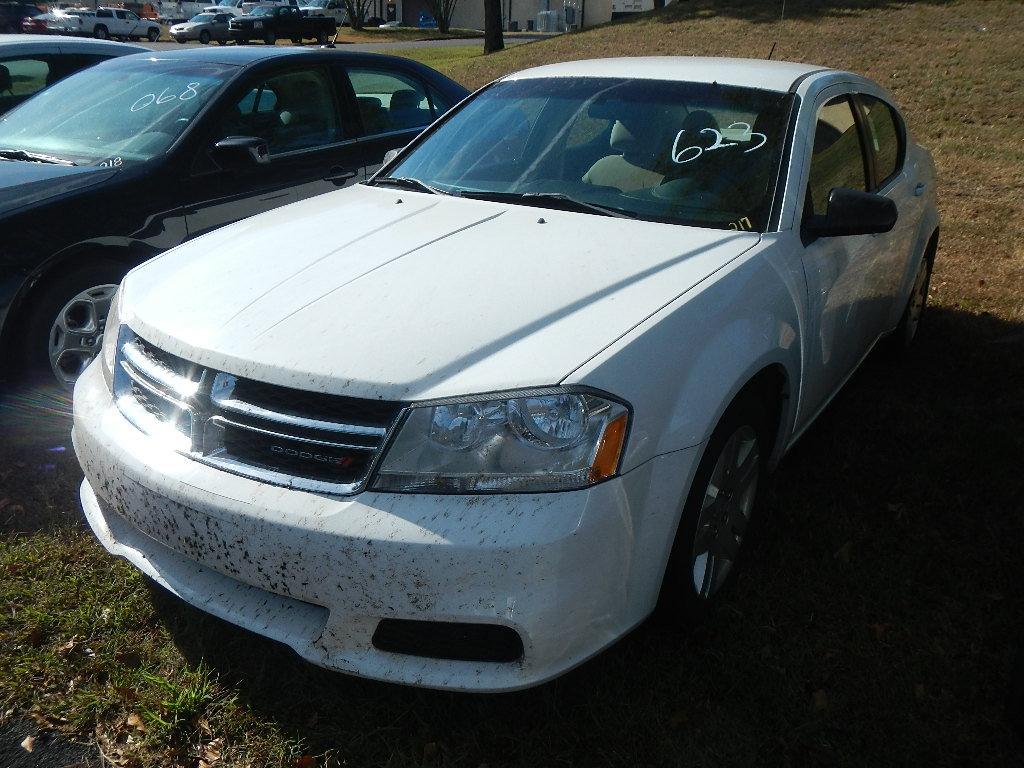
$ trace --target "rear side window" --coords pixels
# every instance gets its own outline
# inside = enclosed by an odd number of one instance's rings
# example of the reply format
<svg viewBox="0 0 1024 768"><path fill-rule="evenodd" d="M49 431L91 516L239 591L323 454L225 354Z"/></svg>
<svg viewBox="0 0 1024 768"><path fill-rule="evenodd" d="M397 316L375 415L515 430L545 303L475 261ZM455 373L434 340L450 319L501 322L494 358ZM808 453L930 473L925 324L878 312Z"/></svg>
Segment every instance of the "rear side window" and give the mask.
<svg viewBox="0 0 1024 768"><path fill-rule="evenodd" d="M876 188L883 186L901 169L903 158L903 133L900 121L893 108L882 100L871 96L863 95L859 97L864 108L870 144L875 164L875 177L878 181Z"/></svg>
<svg viewBox="0 0 1024 768"><path fill-rule="evenodd" d="M40 58L21 58L0 60L0 112L10 108L21 101L46 87L50 81L50 67L48 62Z"/></svg>
<svg viewBox="0 0 1024 768"><path fill-rule="evenodd" d="M863 149L851 104L845 95L827 103L820 109L815 132L808 191L811 206L815 215L825 215L830 191L838 186L867 192L867 179L865 169Z"/></svg>
<svg viewBox="0 0 1024 768"><path fill-rule="evenodd" d="M422 127L432 122L434 113L423 84L417 79L398 72L364 68L349 68L348 73L355 95L365 134L370 135Z"/></svg>

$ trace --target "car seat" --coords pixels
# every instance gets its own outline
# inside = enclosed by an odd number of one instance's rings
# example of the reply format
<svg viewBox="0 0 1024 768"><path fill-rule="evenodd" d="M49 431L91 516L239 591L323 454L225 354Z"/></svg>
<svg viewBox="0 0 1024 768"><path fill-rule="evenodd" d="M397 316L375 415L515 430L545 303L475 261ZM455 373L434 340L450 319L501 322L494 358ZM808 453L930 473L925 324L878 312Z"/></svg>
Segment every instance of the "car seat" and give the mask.
<svg viewBox="0 0 1024 768"><path fill-rule="evenodd" d="M638 115L631 118L617 119L613 125L609 140L610 147L620 153L603 157L593 164L583 177L583 183L616 188L625 193L658 186L664 179L665 163L670 149L665 142L667 131L666 123L651 115Z"/></svg>
<svg viewBox="0 0 1024 768"><path fill-rule="evenodd" d="M7 91L13 97L13 81L9 70L5 65L0 65L0 93Z"/></svg>
<svg viewBox="0 0 1024 768"><path fill-rule="evenodd" d="M392 128L396 130L424 126L431 122L431 115L429 109L421 109L419 105L422 99L420 95L411 89L404 89L393 92L391 99L389 111Z"/></svg>
<svg viewBox="0 0 1024 768"><path fill-rule="evenodd" d="M390 130L390 121L380 99L374 97L361 96L357 98L357 104L363 125L365 133L370 134L382 133Z"/></svg>

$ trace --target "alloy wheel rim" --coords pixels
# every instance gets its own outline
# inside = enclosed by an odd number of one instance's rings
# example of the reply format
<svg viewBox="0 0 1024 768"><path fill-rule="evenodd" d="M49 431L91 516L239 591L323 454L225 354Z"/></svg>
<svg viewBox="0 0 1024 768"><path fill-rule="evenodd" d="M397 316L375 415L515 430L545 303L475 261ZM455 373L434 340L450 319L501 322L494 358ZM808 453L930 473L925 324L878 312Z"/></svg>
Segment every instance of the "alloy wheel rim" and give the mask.
<svg viewBox="0 0 1024 768"><path fill-rule="evenodd" d="M98 353L102 345L102 338L110 305L119 286L111 284L105 284L86 289L70 300L58 314L50 330L48 351L52 372L63 385L70 387Z"/></svg>
<svg viewBox="0 0 1024 768"><path fill-rule="evenodd" d="M928 261L922 261L915 282L910 301L908 321L908 338L913 338L916 332L926 304L929 279Z"/></svg>
<svg viewBox="0 0 1024 768"><path fill-rule="evenodd" d="M710 599L722 587L737 559L750 519L757 491L760 469L757 433L750 425L744 425L735 431L723 445L705 492L698 520L692 555L691 568L694 590L700 599Z"/></svg>

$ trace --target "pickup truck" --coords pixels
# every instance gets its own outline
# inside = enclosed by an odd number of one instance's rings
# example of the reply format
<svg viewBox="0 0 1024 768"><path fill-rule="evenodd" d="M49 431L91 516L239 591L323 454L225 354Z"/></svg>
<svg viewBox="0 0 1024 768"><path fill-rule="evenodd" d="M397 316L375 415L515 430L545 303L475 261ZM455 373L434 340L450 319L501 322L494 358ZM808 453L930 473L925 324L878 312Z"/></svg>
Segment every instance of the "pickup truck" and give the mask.
<svg viewBox="0 0 1024 768"><path fill-rule="evenodd" d="M151 42L157 42L162 32L157 23L140 17L134 12L119 8L99 7L94 10L76 10L74 14L79 20L79 32L100 39L120 38L125 40L138 39L146 39Z"/></svg>
<svg viewBox="0 0 1024 768"><path fill-rule="evenodd" d="M306 39L315 39L317 43L323 45L337 31L337 21L329 17L305 17L296 6L259 6L243 16L234 18L229 22L229 37L239 43L247 43L257 38L269 45L275 44L278 39L288 39L297 44Z"/></svg>

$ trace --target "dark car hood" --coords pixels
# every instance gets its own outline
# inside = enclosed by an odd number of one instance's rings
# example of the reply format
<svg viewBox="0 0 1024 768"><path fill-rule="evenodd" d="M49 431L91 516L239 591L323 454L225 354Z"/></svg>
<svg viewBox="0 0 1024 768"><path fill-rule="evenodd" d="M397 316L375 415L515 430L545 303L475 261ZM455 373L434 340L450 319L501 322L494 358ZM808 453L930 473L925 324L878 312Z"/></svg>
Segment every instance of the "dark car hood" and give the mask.
<svg viewBox="0 0 1024 768"><path fill-rule="evenodd" d="M47 199L86 188L105 181L117 173L117 169L92 167L81 167L32 162L0 160L0 216Z"/></svg>

